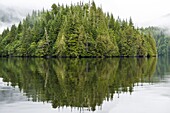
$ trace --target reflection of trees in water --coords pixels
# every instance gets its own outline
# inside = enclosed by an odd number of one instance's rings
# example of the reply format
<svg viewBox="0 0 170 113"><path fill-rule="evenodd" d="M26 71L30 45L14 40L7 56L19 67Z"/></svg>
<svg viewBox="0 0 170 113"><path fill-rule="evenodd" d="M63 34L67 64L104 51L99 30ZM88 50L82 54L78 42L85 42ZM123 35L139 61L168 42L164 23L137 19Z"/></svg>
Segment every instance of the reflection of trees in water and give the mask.
<svg viewBox="0 0 170 113"><path fill-rule="evenodd" d="M1 59L0 62L1 67L0 69L1 75L4 79L4 81L12 83L12 87L18 85L20 89L24 91L29 99L32 99L32 101L44 101L51 102L54 109L55 108L65 106L77 107L82 108L86 107L94 111L96 105L100 106L105 99L107 100L111 99L112 100L115 93L128 92L132 93L134 84L144 82L150 82L151 77L155 71L156 65L156 58L152 58L148 59L144 58L137 59L133 58L126 58L118 59L120 58L110 59L16 59Z"/></svg>
<svg viewBox="0 0 170 113"><path fill-rule="evenodd" d="M170 63L170 57L168 56L164 56L157 58L159 59L157 63L155 75L159 78L163 79L167 77L164 76L169 75L170 75L170 65L169 67Z"/></svg>

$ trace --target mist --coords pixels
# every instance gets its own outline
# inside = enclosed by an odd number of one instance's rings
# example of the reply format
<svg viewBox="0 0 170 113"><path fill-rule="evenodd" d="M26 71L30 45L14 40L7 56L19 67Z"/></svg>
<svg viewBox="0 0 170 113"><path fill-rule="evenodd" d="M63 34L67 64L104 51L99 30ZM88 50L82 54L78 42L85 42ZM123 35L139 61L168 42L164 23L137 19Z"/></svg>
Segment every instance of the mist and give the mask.
<svg viewBox="0 0 170 113"><path fill-rule="evenodd" d="M0 11L0 33L2 33L2 31L8 27L10 28L13 24L18 24L21 20L25 18L27 14L31 12L31 9L29 9L23 8L25 9L15 7L11 7L5 6L0 4L0 8L1 6Z"/></svg>
<svg viewBox="0 0 170 113"><path fill-rule="evenodd" d="M170 14L166 14L166 15L161 16L153 20L146 22L145 23L144 25L143 23L143 27L145 27L152 26L161 28L165 30L166 32L165 33L169 35L170 35Z"/></svg>
<svg viewBox="0 0 170 113"><path fill-rule="evenodd" d="M71 0L70 1L66 0L47 0L49 1L45 0L1 0L0 3L0 33L2 33L4 29L9 28L14 24L16 24L16 25L21 21L29 14L31 14L33 10L41 10L43 9L48 10L46 9L50 10L51 9L51 5L54 3L58 4L59 3L64 4L68 3L66 4L71 4ZM78 2L77 1L77 0L73 2L74 3Z"/></svg>
<svg viewBox="0 0 170 113"><path fill-rule="evenodd" d="M42 10L43 8L46 9L50 9L52 4L55 3L56 3L57 0L47 0L49 1L45 0L1 0L0 3L0 33L2 33L4 29L10 28L13 24L17 24L16 25L21 21L29 14L31 14L33 10Z"/></svg>

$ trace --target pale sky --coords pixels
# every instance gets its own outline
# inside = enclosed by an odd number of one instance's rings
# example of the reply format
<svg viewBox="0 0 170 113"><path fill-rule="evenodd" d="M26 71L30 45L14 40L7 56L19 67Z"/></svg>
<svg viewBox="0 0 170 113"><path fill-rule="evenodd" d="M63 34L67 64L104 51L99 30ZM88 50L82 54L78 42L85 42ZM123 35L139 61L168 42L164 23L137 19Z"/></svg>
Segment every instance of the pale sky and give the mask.
<svg viewBox="0 0 170 113"><path fill-rule="evenodd" d="M132 17L133 20L135 24L140 26L146 24L150 24L148 23L159 18L164 15L166 15L170 13L170 1L168 0L106 0L94 0L98 6L102 5L103 10L106 11L112 12L116 19L119 15L120 18L127 18ZM2 4L8 6L13 6L22 8L37 9L42 9L43 7L49 9L50 9L52 4L55 3L61 3L65 4L75 3L79 2L80 0L0 0L0 4ZM88 4L89 0L81 0Z"/></svg>

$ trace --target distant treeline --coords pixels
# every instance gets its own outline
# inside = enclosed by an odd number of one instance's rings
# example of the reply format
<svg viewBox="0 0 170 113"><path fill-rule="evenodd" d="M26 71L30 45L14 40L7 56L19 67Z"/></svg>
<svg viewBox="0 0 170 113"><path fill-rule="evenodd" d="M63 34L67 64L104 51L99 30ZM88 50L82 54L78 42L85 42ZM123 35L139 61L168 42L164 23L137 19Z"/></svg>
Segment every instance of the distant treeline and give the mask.
<svg viewBox="0 0 170 113"><path fill-rule="evenodd" d="M33 11L32 15L28 15L18 26L14 25L9 29L4 30L0 38L0 56L20 56L24 57L27 56L44 57L48 56L61 57L101 57L124 56L156 56L157 54L156 44L154 38L149 34L144 34L134 27L131 17L129 20L114 19L113 14L103 12L101 7L96 7L96 4L94 2L85 4L80 2L75 5L71 4L70 6L59 5L53 4L50 11L43 10L40 12Z"/></svg>
<svg viewBox="0 0 170 113"><path fill-rule="evenodd" d="M145 28L141 28L141 31L146 34L150 33L154 38L155 39L157 48L157 52L159 56L168 55L170 52L169 53L170 47L170 37L169 32L167 28L153 27L149 27Z"/></svg>

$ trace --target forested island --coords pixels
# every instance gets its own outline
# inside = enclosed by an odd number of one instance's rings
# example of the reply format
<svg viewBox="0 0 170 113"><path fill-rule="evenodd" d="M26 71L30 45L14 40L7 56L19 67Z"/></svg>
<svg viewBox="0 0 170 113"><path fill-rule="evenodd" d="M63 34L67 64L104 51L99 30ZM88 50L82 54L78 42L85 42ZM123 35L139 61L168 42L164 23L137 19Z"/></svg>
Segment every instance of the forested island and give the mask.
<svg viewBox="0 0 170 113"><path fill-rule="evenodd" d="M140 29L135 28L131 18L128 20L122 20L119 18L115 19L113 14L108 13L104 13L101 7L96 6L95 2L89 3L84 3L80 2L80 3L68 5L59 5L54 4L51 6L51 10L33 11L31 15L29 15L21 22L17 25L13 25L10 29L8 28L4 30L0 36L0 56L9 57L9 56L26 57L74 57L78 58L85 57L114 57L119 56L126 57L133 56L146 57L157 56L157 52L156 43L154 39L150 33L142 33Z"/></svg>

